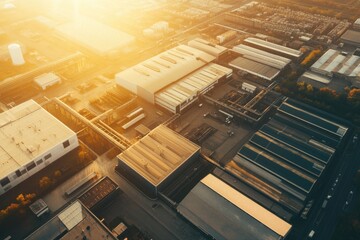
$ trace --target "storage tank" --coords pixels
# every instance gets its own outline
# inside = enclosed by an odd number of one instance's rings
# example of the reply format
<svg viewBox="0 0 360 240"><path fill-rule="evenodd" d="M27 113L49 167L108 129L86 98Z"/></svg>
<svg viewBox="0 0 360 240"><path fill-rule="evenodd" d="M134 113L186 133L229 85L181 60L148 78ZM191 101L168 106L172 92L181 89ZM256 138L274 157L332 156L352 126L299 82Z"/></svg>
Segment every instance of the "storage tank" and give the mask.
<svg viewBox="0 0 360 240"><path fill-rule="evenodd" d="M21 48L21 46L19 44L15 43L8 45L9 54L11 58L13 65L23 65L25 62Z"/></svg>

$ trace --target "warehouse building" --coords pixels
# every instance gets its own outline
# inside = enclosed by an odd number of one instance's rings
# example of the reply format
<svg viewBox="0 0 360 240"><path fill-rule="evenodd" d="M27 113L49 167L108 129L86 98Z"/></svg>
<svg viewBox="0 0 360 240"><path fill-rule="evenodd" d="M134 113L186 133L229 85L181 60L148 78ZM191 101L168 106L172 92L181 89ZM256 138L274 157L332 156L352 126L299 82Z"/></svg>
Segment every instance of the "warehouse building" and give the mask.
<svg viewBox="0 0 360 240"><path fill-rule="evenodd" d="M76 239L102 239L117 240L117 234L112 233L108 228L79 201L76 201L35 231L24 239L29 240L36 240L43 239L52 240L61 239L65 240Z"/></svg>
<svg viewBox="0 0 360 240"><path fill-rule="evenodd" d="M7 111L0 114L0 162L1 166L0 171L0 194L2 194L20 183L58 159L78 146L78 140L76 134L66 126L49 113L33 100L29 100Z"/></svg>
<svg viewBox="0 0 360 240"><path fill-rule="evenodd" d="M285 209L295 214L299 214L302 210L306 202L317 187L319 180L335 155L337 149L341 148L343 140L350 129L338 120L315 109L309 106L287 99L278 109L278 111L268 123L261 127L239 151L238 153L226 167L227 170L265 195L277 203L282 205ZM272 189L270 192L266 189Z"/></svg>
<svg viewBox="0 0 360 240"><path fill-rule="evenodd" d="M172 112L177 113L184 109L197 99L198 95L206 92L213 88L215 84L224 79L229 78L232 74L232 70L221 66L217 64L211 63L215 57L200 50L184 45L180 45L164 52L150 59L123 71L115 75L117 84L136 94L151 103L156 104Z"/></svg>
<svg viewBox="0 0 360 240"><path fill-rule="evenodd" d="M113 56L127 48L130 44L134 42L135 37L129 34L113 28L107 25L103 24L99 22L86 17L81 17L79 20L65 23L56 27L55 30L62 36L78 44L83 46L89 50L101 56Z"/></svg>
<svg viewBox="0 0 360 240"><path fill-rule="evenodd" d="M342 52L332 49L330 49L320 57L311 67L311 71L306 71L298 80L298 82L304 82L310 84L316 88L321 88L326 87L334 90L338 92L342 92L347 87L355 87L359 88L360 84L360 56L357 55L356 52L352 54L346 52Z"/></svg>
<svg viewBox="0 0 360 240"><path fill-rule="evenodd" d="M50 87L56 84L60 84L61 83L61 79L59 76L52 72L48 73L45 73L34 78L34 82L43 90L45 90Z"/></svg>
<svg viewBox="0 0 360 240"><path fill-rule="evenodd" d="M277 44L260 39L251 37L244 39L244 43L247 45L255 47L272 53L285 57L292 59L300 59L303 53L301 51L287 47Z"/></svg>
<svg viewBox="0 0 360 240"><path fill-rule="evenodd" d="M241 56L235 59L228 64L232 67L244 71L268 81L271 81L279 75L281 71L287 67L290 64L291 60L287 58L283 57L261 50L245 45L241 44L234 47L233 50L235 52L241 54Z"/></svg>
<svg viewBox="0 0 360 240"><path fill-rule="evenodd" d="M284 239L290 231L292 226L288 223L255 202L243 194L233 188L223 181L211 174L209 174L201 180L181 202L177 208L178 212L202 231L210 236L214 239L221 240L235 240L262 239L275 240Z"/></svg>
<svg viewBox="0 0 360 240"><path fill-rule="evenodd" d="M200 147L163 125L160 125L149 133L144 137L125 151L118 155L118 165L115 169L126 178L141 191L151 198L157 198L158 192L165 188L172 180L178 177L185 168L196 160L199 155Z"/></svg>
<svg viewBox="0 0 360 240"><path fill-rule="evenodd" d="M359 56L342 52L332 49L330 49L320 57L311 67L311 71L327 76L332 77L335 73L343 75L352 77L359 76L360 72L360 58Z"/></svg>
<svg viewBox="0 0 360 240"><path fill-rule="evenodd" d="M204 94L214 88L217 83L223 79L230 78L232 74L232 70L217 64L210 63L197 71L163 89L156 93L155 98L155 103L160 106L174 113L182 112L185 109L198 99L198 96Z"/></svg>
<svg viewBox="0 0 360 240"><path fill-rule="evenodd" d="M353 24L353 29L358 30L360 30L360 18L358 18Z"/></svg>
<svg viewBox="0 0 360 240"><path fill-rule="evenodd" d="M196 38L188 42L188 46L192 47L205 52L217 58L221 55L228 51L228 49L227 48L216 44L210 43L210 42L200 38Z"/></svg>
<svg viewBox="0 0 360 240"><path fill-rule="evenodd" d="M340 41L349 45L355 46L356 47L360 47L360 31L348 30L341 36Z"/></svg>

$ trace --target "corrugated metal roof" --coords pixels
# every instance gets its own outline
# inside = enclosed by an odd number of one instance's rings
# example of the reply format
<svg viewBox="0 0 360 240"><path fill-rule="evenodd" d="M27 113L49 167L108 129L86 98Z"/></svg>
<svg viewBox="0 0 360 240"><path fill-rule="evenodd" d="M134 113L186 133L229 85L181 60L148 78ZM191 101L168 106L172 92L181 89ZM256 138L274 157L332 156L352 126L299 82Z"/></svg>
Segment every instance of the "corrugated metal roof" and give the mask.
<svg viewBox="0 0 360 240"><path fill-rule="evenodd" d="M270 81L272 81L280 72L281 71L277 69L261 63L242 57L238 57L229 63L229 65L240 70L247 72L264 79Z"/></svg>
<svg viewBox="0 0 360 240"><path fill-rule="evenodd" d="M118 84L137 94L138 93L133 91L139 87L152 94L180 79L194 71L202 67L216 58L204 52L186 45L179 45L139 64L125 70L116 74L116 80Z"/></svg>
<svg viewBox="0 0 360 240"><path fill-rule="evenodd" d="M241 44L239 45L234 47L233 50L243 55L243 57L253 60L257 62L271 66L281 70L282 69L286 67L291 61L290 59L286 58L254 48L246 45Z"/></svg>
<svg viewBox="0 0 360 240"><path fill-rule="evenodd" d="M166 88L158 92L155 97L155 102L161 105L164 101L171 105L174 110L178 105L179 105L188 101L193 97L198 95L199 92L201 92L208 87L212 85L221 78L229 75L232 73L232 69L224 67L214 63L210 63L195 72L176 82L170 85ZM172 99L169 101L167 100Z"/></svg>
<svg viewBox="0 0 360 240"><path fill-rule="evenodd" d="M181 214L195 225L214 238L220 240L246 240L250 239L257 240L264 239L273 240L277 240L282 236L286 236L291 229L291 225L230 186L210 173L198 183L184 199L179 205L177 209Z"/></svg>
<svg viewBox="0 0 360 240"><path fill-rule="evenodd" d="M199 151L200 147L194 144L165 126L160 125L149 133L143 138L122 153L118 155L119 161L121 161L127 165L151 183L156 186L159 184L188 159Z"/></svg>
<svg viewBox="0 0 360 240"><path fill-rule="evenodd" d="M266 48L276 51L280 53L283 53L290 56L298 58L299 57L302 55L302 52L298 50L290 48L277 44L260 39L250 37L244 40L245 42L260 46Z"/></svg>

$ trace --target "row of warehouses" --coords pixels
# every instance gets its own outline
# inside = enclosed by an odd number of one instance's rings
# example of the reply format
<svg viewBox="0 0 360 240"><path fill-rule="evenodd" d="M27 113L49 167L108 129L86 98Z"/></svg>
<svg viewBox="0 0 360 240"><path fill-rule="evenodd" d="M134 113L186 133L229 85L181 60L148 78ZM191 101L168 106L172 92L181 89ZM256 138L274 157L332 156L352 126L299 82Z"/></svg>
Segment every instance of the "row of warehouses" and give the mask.
<svg viewBox="0 0 360 240"><path fill-rule="evenodd" d="M123 71L115 75L116 80L119 85L136 94L151 103L156 104L174 113L178 113L185 109L192 103L197 100L200 94L203 94L210 90L219 82L231 77L232 73L232 69L213 63L217 56L222 53L223 49L218 50L217 46L212 46L199 41L197 44L203 47L206 52L187 45L179 45L145 61Z"/></svg>
<svg viewBox="0 0 360 240"><path fill-rule="evenodd" d="M299 61L302 56L302 52L294 49L260 39L251 37L244 39L243 43L237 46L233 47L232 51L239 55L235 58L230 61L229 64L232 68L240 70L251 74L268 83L271 83L283 70L287 68L292 61Z"/></svg>
<svg viewBox="0 0 360 240"><path fill-rule="evenodd" d="M328 49L310 68L310 71L306 71L299 79L299 81L308 83L312 85L317 88L326 87L333 88L337 91L339 90L343 90L345 86L352 87L360 88L360 83L359 79L360 75L360 60L359 51L356 51L353 53L344 52L332 49Z"/></svg>
<svg viewBox="0 0 360 240"><path fill-rule="evenodd" d="M205 233L216 239L269 239L274 240L283 238L288 234L292 226L279 217L212 174L204 176L179 203L175 204L179 213ZM164 190L171 185L181 189L183 184L194 181L193 176L199 169L193 168L193 163L201 160L200 147L165 126L160 125L118 156L118 163L116 170L147 196L151 198L164 198ZM192 174L186 176L186 181L181 183L178 179L184 174L188 174L186 169L191 170ZM175 182L176 186L171 184Z"/></svg>
<svg viewBox="0 0 360 240"><path fill-rule="evenodd" d="M275 202L276 204L268 204L268 208L283 218L291 221L292 216L297 216L303 210L306 203L313 195L319 184L321 178L334 157L337 149L341 148L344 139L349 130L346 126L336 120L313 108L288 99L278 108L278 111L268 123L262 126L238 152L238 154L227 164L226 168L228 172L240 179Z"/></svg>
<svg viewBox="0 0 360 240"><path fill-rule="evenodd" d="M280 72L284 69L290 64L291 60L287 58L274 54L252 47L242 44L234 47L232 50L242 55L229 63L230 66L240 70L245 71L268 81L271 81L280 74Z"/></svg>
<svg viewBox="0 0 360 240"><path fill-rule="evenodd" d="M229 63L230 68L213 63L228 50L221 46L213 44L201 39L196 39L189 41L188 45L179 45L117 74L115 76L117 84L141 97L149 102L162 107L174 113L181 112L197 100L199 96L214 88L215 85L223 80L230 78L232 74L232 69L237 69L251 74L270 82L275 78L290 64L291 60L300 58L302 54L300 51L296 50L255 38L248 38L244 40L244 44L234 47L233 52L240 56Z"/></svg>

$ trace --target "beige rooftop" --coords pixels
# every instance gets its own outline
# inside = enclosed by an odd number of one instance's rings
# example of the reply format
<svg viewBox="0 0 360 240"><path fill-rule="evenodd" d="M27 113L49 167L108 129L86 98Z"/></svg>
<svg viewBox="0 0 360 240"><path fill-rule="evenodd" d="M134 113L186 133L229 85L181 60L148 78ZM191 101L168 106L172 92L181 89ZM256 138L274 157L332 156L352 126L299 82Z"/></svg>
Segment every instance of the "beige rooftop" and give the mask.
<svg viewBox="0 0 360 240"><path fill-rule="evenodd" d="M143 62L116 74L116 80L118 84L137 94L139 87L153 94L163 88L187 75L214 60L216 58L209 54L189 46L183 45L179 45Z"/></svg>
<svg viewBox="0 0 360 240"><path fill-rule="evenodd" d="M213 175L209 173L206 177L201 180L201 182L214 191L249 215L279 235L283 237L287 235L290 230L292 226L288 223L277 216L260 205L236 190L224 182Z"/></svg>
<svg viewBox="0 0 360 240"><path fill-rule="evenodd" d="M33 100L29 100L7 111L0 114L0 178L4 177L32 161L60 143L65 141L75 133L49 113Z"/></svg>
<svg viewBox="0 0 360 240"><path fill-rule="evenodd" d="M168 128L162 125L160 125L139 141L119 155L118 158L132 169L154 185L157 186L168 176L188 159L200 150L200 147Z"/></svg>

